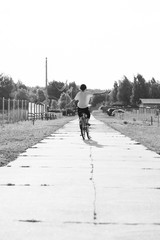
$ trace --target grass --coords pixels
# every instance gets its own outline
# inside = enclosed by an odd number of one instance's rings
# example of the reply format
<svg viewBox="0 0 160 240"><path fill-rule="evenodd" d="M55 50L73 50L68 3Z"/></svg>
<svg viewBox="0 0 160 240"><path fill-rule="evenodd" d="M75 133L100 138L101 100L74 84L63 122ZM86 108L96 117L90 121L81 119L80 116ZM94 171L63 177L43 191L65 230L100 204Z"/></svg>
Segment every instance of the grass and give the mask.
<svg viewBox="0 0 160 240"><path fill-rule="evenodd" d="M58 119L52 120L36 120L34 125L33 126L32 121L24 121L12 124L6 124L2 126L1 124L0 129L0 166L3 166L16 159L20 153L24 152L26 149L34 145L39 142L46 137L51 135L53 133L58 129L73 119L75 119L75 117L63 117Z"/></svg>
<svg viewBox="0 0 160 240"><path fill-rule="evenodd" d="M160 154L160 125L158 128L157 124L154 125L144 124L141 122L133 121L133 119L130 119L124 120L114 117L110 117L106 114L101 112L102 111L95 111L93 115L94 115L94 117L108 125L116 130L129 137L139 142L145 146L149 149L154 151L159 154Z"/></svg>
<svg viewBox="0 0 160 240"><path fill-rule="evenodd" d="M0 127L0 166L3 166L16 159L20 153L24 152L27 148L31 147L46 137L49 136L57 130L68 122L76 117L64 117L59 119L53 120L37 120L33 126L32 121L25 121L12 124L6 124ZM105 114L100 111L94 111L94 117L122 133L123 134L139 142L148 148L160 154L160 128L156 125L146 125L139 122L135 122L131 119L124 120L114 117L110 117L106 114Z"/></svg>

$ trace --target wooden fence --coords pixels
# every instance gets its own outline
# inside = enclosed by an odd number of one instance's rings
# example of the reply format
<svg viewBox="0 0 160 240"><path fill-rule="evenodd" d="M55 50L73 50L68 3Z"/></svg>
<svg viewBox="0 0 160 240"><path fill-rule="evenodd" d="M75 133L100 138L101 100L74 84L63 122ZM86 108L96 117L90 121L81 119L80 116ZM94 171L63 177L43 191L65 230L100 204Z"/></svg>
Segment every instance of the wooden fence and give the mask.
<svg viewBox="0 0 160 240"><path fill-rule="evenodd" d="M45 105L32 103L27 101L28 100L20 100L10 99L0 98L0 124L11 123L17 122L20 121L32 120L34 117L34 121L36 119L40 119L44 116L45 112Z"/></svg>
<svg viewBox="0 0 160 240"><path fill-rule="evenodd" d="M35 120L39 119L43 120L44 119L48 120L51 119L61 118L62 116L62 112L50 112L46 111L46 105L44 104L38 104L30 102L26 100L20 100L10 99L0 98L0 125L2 125L8 123L12 123L20 121L32 120L34 125Z"/></svg>
<svg viewBox="0 0 160 240"><path fill-rule="evenodd" d="M160 126L160 110L158 109L144 108L140 108L137 110L133 109L130 111L126 111L123 113L117 113L116 116L124 120L129 121L138 122L142 124L152 125L159 126Z"/></svg>

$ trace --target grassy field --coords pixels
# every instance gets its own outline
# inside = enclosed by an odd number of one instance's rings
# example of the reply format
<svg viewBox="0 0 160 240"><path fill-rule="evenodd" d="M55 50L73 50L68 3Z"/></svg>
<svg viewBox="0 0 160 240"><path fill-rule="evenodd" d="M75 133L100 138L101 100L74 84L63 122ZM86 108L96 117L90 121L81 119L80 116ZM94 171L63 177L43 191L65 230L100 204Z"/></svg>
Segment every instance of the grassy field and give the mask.
<svg viewBox="0 0 160 240"><path fill-rule="evenodd" d="M58 119L52 120L36 120L34 125L33 126L32 121L24 121L12 124L6 124L2 126L1 124L0 128L0 166L3 166L7 164L17 158L18 155L23 152L28 148L32 146L51 134L68 122L76 117L63 117Z"/></svg>
<svg viewBox="0 0 160 240"><path fill-rule="evenodd" d="M101 112L102 111L95 111L93 115L94 115L94 117L122 133L123 134L139 142L148 148L160 154L160 125L159 127L156 125L143 124L142 122L134 122L133 119L130 119L124 120L114 117L110 117L106 114Z"/></svg>

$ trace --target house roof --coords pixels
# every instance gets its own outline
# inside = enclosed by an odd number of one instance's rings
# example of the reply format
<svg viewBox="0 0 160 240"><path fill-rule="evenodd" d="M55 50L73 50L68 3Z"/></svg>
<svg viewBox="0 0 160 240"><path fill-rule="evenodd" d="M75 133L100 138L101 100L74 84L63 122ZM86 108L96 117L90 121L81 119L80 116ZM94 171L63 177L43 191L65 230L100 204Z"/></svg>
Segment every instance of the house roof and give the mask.
<svg viewBox="0 0 160 240"><path fill-rule="evenodd" d="M140 102L141 100L141 104L160 104L160 99L142 99L141 97Z"/></svg>

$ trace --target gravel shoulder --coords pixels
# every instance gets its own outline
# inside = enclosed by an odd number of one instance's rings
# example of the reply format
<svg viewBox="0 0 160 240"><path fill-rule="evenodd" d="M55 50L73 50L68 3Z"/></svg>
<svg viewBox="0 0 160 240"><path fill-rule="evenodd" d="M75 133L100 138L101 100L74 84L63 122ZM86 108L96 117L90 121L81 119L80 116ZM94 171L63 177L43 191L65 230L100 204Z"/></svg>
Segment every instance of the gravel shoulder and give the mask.
<svg viewBox="0 0 160 240"><path fill-rule="evenodd" d="M34 126L31 121L25 121L12 124L6 124L2 126L0 126L0 167L3 166L16 159L20 153L24 152L27 148L31 147L46 137L50 135L70 121L76 118L77 117L63 117L58 119L52 120L36 120Z"/></svg>
<svg viewBox="0 0 160 240"><path fill-rule="evenodd" d="M102 111L94 111L93 114L94 117L99 120L103 122L116 130L129 137L132 139L133 139L147 147L149 149L156 152L156 153L160 154L160 125L159 127L155 125L146 125L142 123L137 122L133 122L133 120L128 121L130 120L125 121L115 117L110 117L106 114L101 112Z"/></svg>

